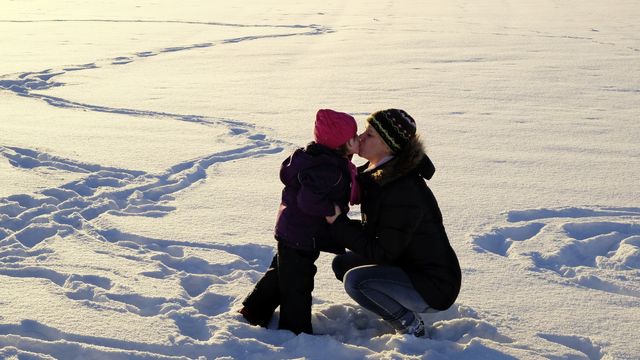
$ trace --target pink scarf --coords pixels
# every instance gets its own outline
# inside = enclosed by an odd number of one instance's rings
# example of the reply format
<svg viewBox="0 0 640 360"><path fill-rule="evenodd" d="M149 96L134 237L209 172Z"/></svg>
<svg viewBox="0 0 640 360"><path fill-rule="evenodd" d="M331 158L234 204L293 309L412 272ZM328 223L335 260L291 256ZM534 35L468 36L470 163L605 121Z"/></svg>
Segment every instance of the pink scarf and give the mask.
<svg viewBox="0 0 640 360"><path fill-rule="evenodd" d="M348 162L351 178L351 188L350 201L350 205L353 205L360 204L360 191L358 183L356 179L357 171L357 167L350 161Z"/></svg>

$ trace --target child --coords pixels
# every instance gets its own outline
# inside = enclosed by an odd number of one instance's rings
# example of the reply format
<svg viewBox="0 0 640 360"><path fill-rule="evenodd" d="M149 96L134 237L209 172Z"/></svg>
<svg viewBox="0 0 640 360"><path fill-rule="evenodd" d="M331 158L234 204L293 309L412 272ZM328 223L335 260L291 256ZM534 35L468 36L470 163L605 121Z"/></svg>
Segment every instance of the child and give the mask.
<svg viewBox="0 0 640 360"><path fill-rule="evenodd" d="M278 242L277 251L269 268L243 302L244 307L239 311L251 325L267 326L276 308L280 305L279 329L286 329L298 334L302 332L312 334L311 318L312 292L314 286L314 276L317 270L314 264L321 251L344 253L344 248L331 241L325 216L334 215L336 203L344 212L348 211L348 203L357 201L357 187L350 188L357 170L350 160L351 155L358 152L357 124L354 118L347 114L326 109L317 111L314 131L315 141L297 150L281 164L280 178L284 186L280 208L278 212L275 229L275 237Z"/></svg>

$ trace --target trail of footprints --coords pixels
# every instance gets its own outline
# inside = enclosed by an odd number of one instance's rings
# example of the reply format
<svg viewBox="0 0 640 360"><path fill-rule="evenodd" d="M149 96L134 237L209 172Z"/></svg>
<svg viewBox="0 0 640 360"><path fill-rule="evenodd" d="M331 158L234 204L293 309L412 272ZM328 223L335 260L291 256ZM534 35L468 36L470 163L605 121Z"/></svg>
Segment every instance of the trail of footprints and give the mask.
<svg viewBox="0 0 640 360"><path fill-rule="evenodd" d="M533 263L533 270L548 270L565 280L588 288L640 298L640 208L616 208L595 207L585 208L542 209L525 211L513 211L508 214L508 220L512 225L497 227L483 234L472 235L472 240L477 250L511 258L526 258Z"/></svg>
<svg viewBox="0 0 640 360"><path fill-rule="evenodd" d="M56 87L64 86L65 83L54 79L62 76L69 72L94 70L114 66L122 66L154 56L170 53L179 52L256 40L296 36L311 36L322 35L334 31L328 28L318 25L253 25L231 24L211 22L191 22L167 21L163 23L175 23L208 26L239 28L247 27L285 29L289 32L246 36L224 39L218 41L192 44L138 52L130 55L119 56L90 63L48 69L0 76L0 91L8 91L17 95L43 101L52 106L69 109L79 109L88 111L112 113L131 116L154 117L168 117L178 121L194 122L202 125L215 126L222 125L230 128L231 132L238 134L253 129L252 125L230 119L170 113L146 110L109 107L93 104L86 104L44 94L41 91ZM77 20L75 21L108 22L160 23L163 21L124 20ZM75 20L52 20L63 22L71 22Z"/></svg>
<svg viewBox="0 0 640 360"><path fill-rule="evenodd" d="M183 336L196 340L208 340L211 335L207 322L208 318L228 311L233 299L206 291L209 286L234 281L238 270L250 274L258 265L255 261L271 254L271 248L248 244L240 247L231 245L190 243L161 239L150 239L112 229L100 229L92 221L104 213L125 216L161 217L176 209L170 204L174 194L204 179L208 168L217 163L280 153L284 142L269 139L257 131L254 125L231 119L102 106L77 102L44 94L44 90L65 85L60 78L69 72L94 70L111 66L121 66L162 54L275 37L319 35L331 31L321 26L255 25L259 27L281 28L288 32L240 37L211 42L146 51L85 64L0 76L0 90L41 101L55 107L149 118L166 117L179 121L187 121L206 126L220 126L228 129L227 137L244 139L244 146L176 164L160 175L73 161L35 150L0 145L0 159L4 158L13 166L26 169L44 168L83 174L82 179L32 194L13 195L0 199L0 276L43 279L63 289L68 298L96 309L132 313L142 316L165 316L173 320ZM154 279L176 280L184 290L183 295L170 298L141 296L131 289L127 291L119 286L117 269L59 269L47 265L47 260L57 255L47 244L47 239L63 239L71 234L89 242L98 241L117 245L122 251L105 249L94 251L149 264L155 270L144 271L139 275ZM229 262L211 263L194 255L184 256L186 248L220 252ZM23 323L21 328L1 332L23 334L34 337L28 327L47 328L42 324ZM195 25L245 27L252 25L212 23L199 23Z"/></svg>
<svg viewBox="0 0 640 360"><path fill-rule="evenodd" d="M511 211L506 214L509 225L495 227L484 233L472 235L472 241L477 251L483 253L489 253L519 261L529 261L531 271L548 273L551 281L640 299L640 208L582 207L568 207L553 209L539 209L520 211ZM538 334L543 338L583 353L587 359L601 359L603 352L602 348L587 338L552 334Z"/></svg>
<svg viewBox="0 0 640 360"><path fill-rule="evenodd" d="M223 126L229 130L228 136L245 138L245 146L177 164L160 175L72 161L30 149L0 146L0 152L13 166L28 169L44 168L86 174L82 179L32 195L21 194L0 199L0 274L7 276L45 279L63 288L67 297L98 309L133 312L141 316L155 316L162 314L174 320L183 335L198 340L207 340L210 335L205 316L213 316L226 311L230 300L221 295L203 293L213 283L231 281L226 278L233 269L249 270L256 266L254 258L244 259L245 254L270 253L271 249L248 245L252 249L237 249L224 245L184 244L156 239L143 239L131 234L122 234L114 230L103 230L95 228L91 221L106 213L124 216L161 217L176 209L170 205L173 194L190 186L205 178L207 169L216 163L277 153L282 151L281 142L267 139L265 135L256 132L253 125L234 120L99 106L74 102L32 92L65 85L53 79L68 72L90 70L111 65L122 65L134 61L135 57L119 57L109 61L19 74L16 78L6 77L0 78L0 90L6 90L22 96L43 100L52 106L148 117L169 117L179 121L195 122L207 126ZM159 264L160 271L142 273L141 275L158 278L179 277L187 298L150 298L133 293L123 294L112 290L114 281L104 276L64 273L40 266L53 251L39 244L48 239L86 232L94 239L111 242L139 253L138 257ZM181 247L206 248L234 255L236 259L232 264L210 264L205 260L192 256L183 258ZM142 52L136 55L142 58L166 52L174 52L215 45L211 43L169 48L155 52Z"/></svg>
<svg viewBox="0 0 640 360"><path fill-rule="evenodd" d="M241 136L247 141L245 146L177 164L161 175L79 162L30 149L0 146L0 154L13 166L28 169L45 168L84 174L82 179L32 194L13 195L0 199L0 276L43 279L63 289L67 298L99 310L134 313L139 316L164 316L174 321L183 337L198 341L208 341L212 334L208 319L228 312L233 299L225 295L207 291L211 287L236 281L238 276L259 276L257 259L268 259L272 248L251 244L243 245L185 242L166 239L154 239L97 227L93 220L104 214L131 216L161 217L176 209L170 204L174 194L204 179L208 168L217 163L279 153L284 143L268 139L251 125L236 120L134 109L114 108L76 102L43 94L43 90L66 85L56 79L71 71L88 71L109 66L122 66L136 61L166 53L267 38L303 35L320 35L332 31L318 25L302 26L296 25L282 28L307 28L305 32L239 37L214 43L203 43L141 52L95 62L0 77L0 90L43 101L54 107L146 117L168 117L178 121L194 122L206 126L223 126L229 130L228 137ZM100 250L105 253L151 264L153 269L138 274L147 278L177 281L185 292L175 297L151 297L120 289L115 269L100 269L98 276L89 269L68 272L43 266L56 251L47 246L48 239L63 238L70 235L80 236L89 241L99 241L117 246L121 251ZM96 348L91 352L95 357L146 358L144 352L153 353L154 358L182 354L170 346L134 343L65 333L32 320L24 320L20 325L0 325L0 334L19 335L18 348L0 343L0 356L32 356L46 348L51 355L88 352L81 344L92 344L119 349L119 355ZM498 333L496 328L479 317L473 310L456 304L449 310L429 317L431 338L446 344L468 344L475 338L484 338L496 343L509 344L512 340ZM314 314L317 333L331 335L341 341L360 345L361 337L349 339L350 329L340 329L345 319L368 338L392 332L382 321L359 308L342 304ZM550 225L537 219L543 212L538 212L533 219L520 219L522 225L499 228L473 239L479 250L510 257L515 243L526 242L539 236ZM566 257L531 253L530 257L540 266L569 276L571 269L564 269ZM638 247L637 224L624 229L635 233L635 238L614 236L605 242L632 251ZM211 263L199 257L185 254L189 248L218 252L229 262ZM215 348L191 344L184 356L216 355ZM575 241L593 238L587 228L566 224ZM639 263L628 256L622 263L614 256L608 256L610 266L630 266ZM549 335L548 340L567 345L567 339ZM595 246L587 246L586 253L599 254ZM638 216L640 209L627 209L627 214ZM383 338L378 346L382 352L388 345ZM210 23L217 26L237 26L241 25ZM612 210L618 215L624 211ZM50 342L63 339L67 342Z"/></svg>
<svg viewBox="0 0 640 360"><path fill-rule="evenodd" d="M262 140L263 136L254 136L253 143L242 148L215 154L179 164L160 175L80 163L26 149L0 147L0 151L14 166L26 168L46 167L88 174L82 179L68 183L58 188L47 189L34 195L15 195L0 199L0 275L46 279L63 288L70 299L87 302L92 306L117 311L131 311L141 316L153 316L165 314L174 320L184 335L199 340L208 340L209 331L206 325L206 316L214 316L229 309L214 304L230 304L231 300L222 295L203 294L210 284L231 281L225 278L234 270L251 270L257 266L254 259L272 250L260 246L248 245L239 248L230 245L187 243L158 239L149 239L111 229L104 230L95 227L91 221L103 214L146 216L163 216L175 209L170 204L174 193L188 187L205 178L208 167L219 162L274 153L282 150L270 142ZM78 233L89 234L92 239L113 243L136 252L143 258L158 263L160 271L141 274L153 278L181 277L180 283L188 296L184 298L150 298L135 294L121 294L111 291L114 282L105 276L62 273L45 267L34 265L30 258L38 259L42 264L53 250L38 245L49 239ZM221 252L234 259L229 263L212 264L201 258L184 255L183 248L195 248ZM192 313L181 311L188 307L195 309ZM120 306L109 305L114 302L124 304Z"/></svg>

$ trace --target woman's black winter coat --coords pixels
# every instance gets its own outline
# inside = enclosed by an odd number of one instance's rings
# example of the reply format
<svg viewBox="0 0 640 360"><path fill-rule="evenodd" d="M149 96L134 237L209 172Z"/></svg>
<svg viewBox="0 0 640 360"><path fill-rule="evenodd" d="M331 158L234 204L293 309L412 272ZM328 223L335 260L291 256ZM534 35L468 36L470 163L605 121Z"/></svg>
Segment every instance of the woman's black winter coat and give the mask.
<svg viewBox="0 0 640 360"><path fill-rule="evenodd" d="M400 267L407 273L415 288L432 308L439 310L445 310L453 304L459 293L461 285L461 271L457 257L449 242L443 223L442 215L434 195L425 182L433 176L435 168L422 149L422 145L417 139L412 145L413 149L408 150L371 172L364 172L368 163L361 167L357 178L361 189L361 203L362 221L351 220L344 214L338 217L331 227L331 234L335 240L349 249L365 257L373 263Z"/></svg>

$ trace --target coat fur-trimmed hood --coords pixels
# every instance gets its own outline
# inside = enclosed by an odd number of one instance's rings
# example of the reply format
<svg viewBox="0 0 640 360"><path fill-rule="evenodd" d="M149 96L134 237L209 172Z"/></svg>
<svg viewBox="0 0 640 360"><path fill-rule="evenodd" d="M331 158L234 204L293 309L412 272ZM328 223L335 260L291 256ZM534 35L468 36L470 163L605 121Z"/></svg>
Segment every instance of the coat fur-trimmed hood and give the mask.
<svg viewBox="0 0 640 360"><path fill-rule="evenodd" d="M396 154L394 158L387 163L382 165L379 169L373 171L371 178L380 185L384 185L408 174L413 173L417 173L427 180L431 179L435 171L435 167L425 152L423 144L419 137L415 136L411 141L400 153Z"/></svg>

